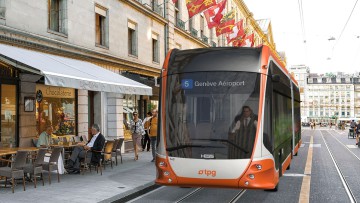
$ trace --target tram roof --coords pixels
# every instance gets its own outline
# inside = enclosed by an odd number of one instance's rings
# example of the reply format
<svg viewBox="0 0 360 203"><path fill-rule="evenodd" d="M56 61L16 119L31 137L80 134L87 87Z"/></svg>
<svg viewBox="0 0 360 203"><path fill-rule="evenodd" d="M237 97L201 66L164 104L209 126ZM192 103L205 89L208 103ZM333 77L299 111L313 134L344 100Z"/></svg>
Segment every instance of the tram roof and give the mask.
<svg viewBox="0 0 360 203"><path fill-rule="evenodd" d="M168 70L168 74L171 74L187 72L214 71L236 71L255 72L259 72L260 65L260 61L261 47L257 48L231 47L216 47L212 48L205 48L184 50L180 50L176 49L172 51L169 62Z"/></svg>

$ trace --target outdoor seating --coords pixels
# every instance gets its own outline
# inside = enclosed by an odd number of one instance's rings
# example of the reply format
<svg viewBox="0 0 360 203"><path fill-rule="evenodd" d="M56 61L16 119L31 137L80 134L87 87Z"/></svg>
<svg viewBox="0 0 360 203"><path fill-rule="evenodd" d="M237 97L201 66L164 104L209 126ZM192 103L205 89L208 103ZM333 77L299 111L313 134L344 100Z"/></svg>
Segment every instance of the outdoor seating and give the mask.
<svg viewBox="0 0 360 203"><path fill-rule="evenodd" d="M122 160L121 148L123 144L124 140L124 138L119 138L118 140L118 144L117 142L115 150L113 149L112 155L115 156L116 164L117 166L118 159L118 155L120 155L121 160L121 164L123 163Z"/></svg>
<svg viewBox="0 0 360 203"><path fill-rule="evenodd" d="M11 162L11 166L9 167L1 167L0 170L0 177L5 177L5 188L7 183L7 178L11 178L12 189L12 193L14 193L15 179L22 178L23 180L23 187L25 192L25 180L23 167L24 167L26 163L26 159L28 154L28 151L17 151L17 153L14 159L15 160L12 160L0 159L2 161Z"/></svg>
<svg viewBox="0 0 360 203"><path fill-rule="evenodd" d="M32 141L33 146L36 147L37 147L38 138L33 138Z"/></svg>
<svg viewBox="0 0 360 203"><path fill-rule="evenodd" d="M115 140L113 141L107 141L105 144L104 150L103 153L104 171L105 170L106 162L110 161L111 168L113 168L112 162L113 164L112 157L113 157L112 154L113 148L115 144L116 141Z"/></svg>
<svg viewBox="0 0 360 203"><path fill-rule="evenodd" d="M24 167L24 173L26 174L28 173L33 177L34 181L34 186L36 189L36 182L37 180L36 175L39 174L41 175L41 179L44 187L43 171L43 167L45 155L47 151L47 149L45 148L40 148L38 152L36 158L33 162L33 163L26 164Z"/></svg>
<svg viewBox="0 0 360 203"><path fill-rule="evenodd" d="M63 150L63 147L54 147L53 149L50 157L49 162L45 162L43 165L43 170L49 171L48 172L49 185L50 183L51 185L51 172L55 170L57 171L58 181L59 182L60 182L60 178L58 166L59 165L58 161L61 154Z"/></svg>
<svg viewBox="0 0 360 203"><path fill-rule="evenodd" d="M86 151L84 159L80 160L80 166L82 166L81 169L81 173L84 175L85 170L89 169L91 173L91 167L94 166L96 171L97 171L98 174L99 168L102 176L102 159L98 162L100 163L95 163L91 162L91 156L89 159L87 155L88 151ZM97 151L93 150L90 152L95 153L97 153L101 155L103 151ZM103 147L104 148L105 144Z"/></svg>

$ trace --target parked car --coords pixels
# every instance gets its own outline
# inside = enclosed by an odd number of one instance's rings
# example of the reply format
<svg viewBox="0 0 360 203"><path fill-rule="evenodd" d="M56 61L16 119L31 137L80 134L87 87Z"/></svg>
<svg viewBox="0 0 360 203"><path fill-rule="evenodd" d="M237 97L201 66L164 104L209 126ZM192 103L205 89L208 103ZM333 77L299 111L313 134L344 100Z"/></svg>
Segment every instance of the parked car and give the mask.
<svg viewBox="0 0 360 203"><path fill-rule="evenodd" d="M305 127L310 127L310 123L308 122L302 122L302 126Z"/></svg>

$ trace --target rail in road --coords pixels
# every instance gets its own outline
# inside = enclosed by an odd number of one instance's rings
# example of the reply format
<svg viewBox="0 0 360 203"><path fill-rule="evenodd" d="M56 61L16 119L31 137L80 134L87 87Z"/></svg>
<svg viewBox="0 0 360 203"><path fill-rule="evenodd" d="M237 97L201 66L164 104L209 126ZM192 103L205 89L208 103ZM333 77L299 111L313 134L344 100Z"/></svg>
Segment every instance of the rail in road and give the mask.
<svg viewBox="0 0 360 203"><path fill-rule="evenodd" d="M265 202L269 203L276 202L292 202L296 203L301 202L358 202L360 199L360 148L356 147L354 139L348 139L347 131L334 130L319 128L314 130L308 129L303 130L302 136L303 144L298 153L298 156L294 156L291 166L280 180L278 192L272 192L261 190L226 189L222 188L192 188L170 187L163 186L156 189L129 201L138 203L143 202L217 202Z"/></svg>

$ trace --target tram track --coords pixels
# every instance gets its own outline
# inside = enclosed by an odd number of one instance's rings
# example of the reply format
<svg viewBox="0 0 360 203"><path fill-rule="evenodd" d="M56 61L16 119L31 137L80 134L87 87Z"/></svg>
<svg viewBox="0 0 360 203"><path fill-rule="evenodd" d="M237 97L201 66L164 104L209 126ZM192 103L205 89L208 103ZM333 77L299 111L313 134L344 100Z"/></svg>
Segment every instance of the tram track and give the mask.
<svg viewBox="0 0 360 203"><path fill-rule="evenodd" d="M176 201L174 202L176 203L187 202L187 200L195 195L195 194L200 192L201 191L205 190L207 188L196 188L196 189L186 195L182 197ZM245 189L240 189L240 191L227 203L233 203L237 202L246 191Z"/></svg>
<svg viewBox="0 0 360 203"><path fill-rule="evenodd" d="M345 176L343 171L339 165L335 157L333 152L329 146L328 143L324 137L323 131L321 131L320 130L321 137L324 143L332 161L338 174L343 186L350 201L350 202L354 203L358 202L357 201L351 188L347 180L346 181L346 176ZM327 131L324 131L325 132L332 136L334 139L347 149L347 151L348 151L360 161L359 157L357 156L352 152L339 140L331 133Z"/></svg>

